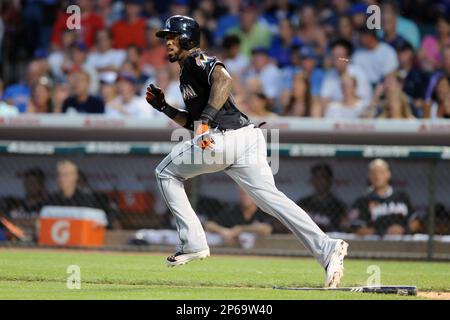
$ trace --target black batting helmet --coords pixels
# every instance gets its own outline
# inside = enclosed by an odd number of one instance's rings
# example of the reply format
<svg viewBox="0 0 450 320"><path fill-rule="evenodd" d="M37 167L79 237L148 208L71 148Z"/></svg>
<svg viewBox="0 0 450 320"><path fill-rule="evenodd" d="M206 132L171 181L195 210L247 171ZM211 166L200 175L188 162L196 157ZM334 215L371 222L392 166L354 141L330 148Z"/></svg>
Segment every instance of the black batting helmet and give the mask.
<svg viewBox="0 0 450 320"><path fill-rule="evenodd" d="M181 48L188 50L199 46L200 42L200 28L198 23L193 19L189 17L180 15L176 15L170 17L166 20L164 28L156 32L157 37L163 38L169 33L181 35L179 39Z"/></svg>

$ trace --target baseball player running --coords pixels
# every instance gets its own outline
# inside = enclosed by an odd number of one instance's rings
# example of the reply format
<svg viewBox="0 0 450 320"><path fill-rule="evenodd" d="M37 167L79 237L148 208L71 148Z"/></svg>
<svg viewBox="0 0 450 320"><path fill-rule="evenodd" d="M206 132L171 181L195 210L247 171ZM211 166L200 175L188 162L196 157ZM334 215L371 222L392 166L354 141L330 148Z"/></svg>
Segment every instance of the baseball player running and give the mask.
<svg viewBox="0 0 450 320"><path fill-rule="evenodd" d="M223 63L216 58L208 56L199 48L200 30L198 23L191 17L176 15L166 19L164 29L157 31L156 36L165 39L169 61L180 63L180 88L187 110L178 110L167 103L161 89L151 83L147 89L146 99L149 104L172 119L181 126L194 132L194 138L178 144L164 160L156 168L156 179L163 198L175 218L181 243L175 254L168 257L166 261L169 266L183 265L192 260L207 258L210 253L203 228L187 197L183 181L202 174L223 171L248 193L263 211L275 217L288 227L324 268L326 272L326 287L337 287L343 275L343 261L347 251L348 243L339 239L332 239L317 226L305 211L298 206L276 187L271 169L267 161L266 144L262 131L249 121L248 117L237 109L231 94L232 80ZM222 163L208 161L194 162L180 160L201 158L213 152L222 155L228 160Z"/></svg>

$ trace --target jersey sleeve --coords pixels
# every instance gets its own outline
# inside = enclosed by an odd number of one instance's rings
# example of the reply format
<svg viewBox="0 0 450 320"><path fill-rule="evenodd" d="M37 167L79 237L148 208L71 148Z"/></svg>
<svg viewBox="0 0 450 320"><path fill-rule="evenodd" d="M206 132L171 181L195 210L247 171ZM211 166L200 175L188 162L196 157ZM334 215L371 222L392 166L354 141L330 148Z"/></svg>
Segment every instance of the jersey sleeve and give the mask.
<svg viewBox="0 0 450 320"><path fill-rule="evenodd" d="M211 85L211 77L212 73L216 67L216 66L220 65L224 67L226 66L218 59L214 56L208 56L201 52L192 56L191 65L192 70L197 77L199 77L202 82L205 82Z"/></svg>

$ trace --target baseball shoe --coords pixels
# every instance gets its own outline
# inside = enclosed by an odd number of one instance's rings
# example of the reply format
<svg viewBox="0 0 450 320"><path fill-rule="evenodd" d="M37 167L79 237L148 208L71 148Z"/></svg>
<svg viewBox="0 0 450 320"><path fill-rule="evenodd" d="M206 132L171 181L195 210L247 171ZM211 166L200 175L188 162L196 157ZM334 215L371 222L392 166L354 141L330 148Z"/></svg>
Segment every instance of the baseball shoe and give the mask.
<svg viewBox="0 0 450 320"><path fill-rule="evenodd" d="M326 268L326 280L325 287L330 288L335 288L339 285L344 273L344 266L343 262L344 258L347 254L348 243L342 240L338 240L335 247L330 260Z"/></svg>
<svg viewBox="0 0 450 320"><path fill-rule="evenodd" d="M204 250L192 253L190 253L176 252L174 255L167 257L166 262L169 267L179 266L182 265L186 264L191 261L199 259L202 260L209 256L210 256L210 252L209 248Z"/></svg>

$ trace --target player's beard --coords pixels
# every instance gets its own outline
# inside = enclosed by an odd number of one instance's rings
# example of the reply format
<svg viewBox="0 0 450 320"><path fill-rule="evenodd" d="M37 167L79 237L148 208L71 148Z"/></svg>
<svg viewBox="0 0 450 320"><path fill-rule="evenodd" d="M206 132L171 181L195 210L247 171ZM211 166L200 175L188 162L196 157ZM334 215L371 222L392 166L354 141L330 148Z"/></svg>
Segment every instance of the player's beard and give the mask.
<svg viewBox="0 0 450 320"><path fill-rule="evenodd" d="M171 50L168 54L168 58L171 63L175 62L179 60L179 55L175 50Z"/></svg>
<svg viewBox="0 0 450 320"><path fill-rule="evenodd" d="M168 58L171 63L178 61L179 58L177 54L172 54L174 55L168 55Z"/></svg>

